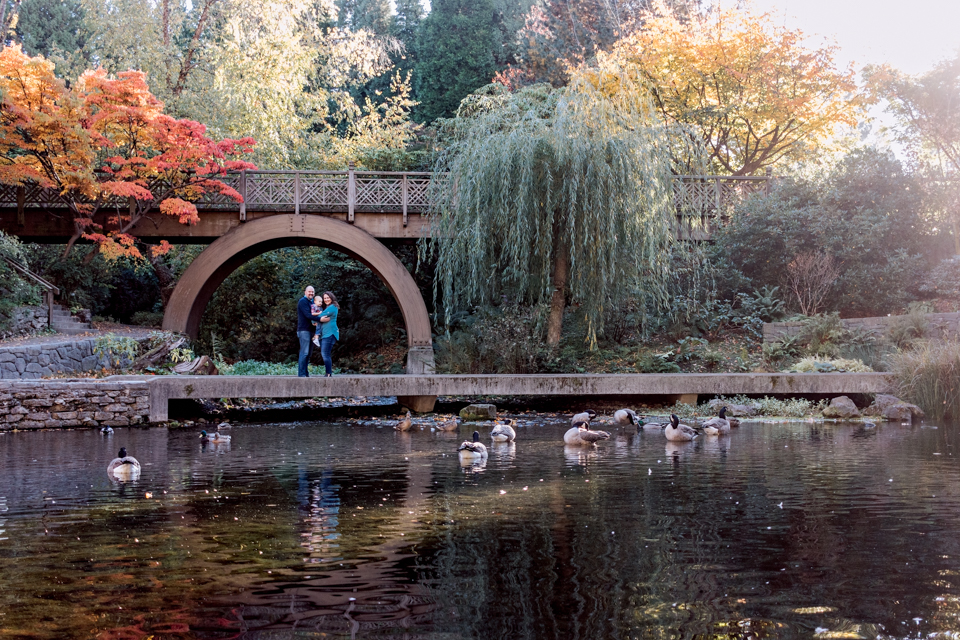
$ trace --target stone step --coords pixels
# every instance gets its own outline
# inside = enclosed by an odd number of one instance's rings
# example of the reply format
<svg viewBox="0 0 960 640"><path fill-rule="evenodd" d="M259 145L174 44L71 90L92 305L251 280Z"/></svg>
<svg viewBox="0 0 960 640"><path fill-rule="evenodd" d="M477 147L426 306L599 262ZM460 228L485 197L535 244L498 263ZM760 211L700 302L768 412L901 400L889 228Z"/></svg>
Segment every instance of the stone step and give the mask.
<svg viewBox="0 0 960 640"><path fill-rule="evenodd" d="M82 326L88 328L91 326L90 323L85 323L73 318L67 319L54 318L51 324L52 328L63 327Z"/></svg>
<svg viewBox="0 0 960 640"><path fill-rule="evenodd" d="M74 324L76 325L62 326L55 326L53 329L59 333L70 335L85 333L91 330L90 325L80 324Z"/></svg>

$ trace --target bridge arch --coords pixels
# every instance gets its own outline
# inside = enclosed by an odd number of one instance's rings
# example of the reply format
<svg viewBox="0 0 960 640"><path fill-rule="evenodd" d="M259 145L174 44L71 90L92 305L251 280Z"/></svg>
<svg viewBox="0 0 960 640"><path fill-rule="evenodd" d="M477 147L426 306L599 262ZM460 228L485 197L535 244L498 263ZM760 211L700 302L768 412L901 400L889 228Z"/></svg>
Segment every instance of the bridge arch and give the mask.
<svg viewBox="0 0 960 640"><path fill-rule="evenodd" d="M384 245L371 235L347 223L323 215L271 215L244 223L215 240L193 261L180 278L168 303L163 322L163 328L196 338L204 310L218 287L233 271L252 258L271 250L292 246L320 246L343 252L368 266L383 282L396 300L401 310L406 328L408 344L407 374L433 373L434 360L430 319L423 299L414 279L403 265Z"/></svg>

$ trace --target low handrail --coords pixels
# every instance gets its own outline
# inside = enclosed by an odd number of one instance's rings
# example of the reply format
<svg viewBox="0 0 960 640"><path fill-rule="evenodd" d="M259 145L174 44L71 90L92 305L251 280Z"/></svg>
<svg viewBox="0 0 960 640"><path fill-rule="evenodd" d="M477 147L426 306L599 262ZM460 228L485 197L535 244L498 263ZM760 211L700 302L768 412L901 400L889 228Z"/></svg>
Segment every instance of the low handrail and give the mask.
<svg viewBox="0 0 960 640"><path fill-rule="evenodd" d="M4 256L5 262L24 275L32 279L42 286L45 290L51 290L55 295L59 295L60 291L58 287L29 270L26 266L8 257Z"/></svg>
<svg viewBox="0 0 960 640"><path fill-rule="evenodd" d="M48 328L52 328L53 324L53 315L54 295L60 295L60 289L48 281L31 271L24 265L4 255L3 260L13 268L36 282L45 289L45 297L47 302L48 312Z"/></svg>

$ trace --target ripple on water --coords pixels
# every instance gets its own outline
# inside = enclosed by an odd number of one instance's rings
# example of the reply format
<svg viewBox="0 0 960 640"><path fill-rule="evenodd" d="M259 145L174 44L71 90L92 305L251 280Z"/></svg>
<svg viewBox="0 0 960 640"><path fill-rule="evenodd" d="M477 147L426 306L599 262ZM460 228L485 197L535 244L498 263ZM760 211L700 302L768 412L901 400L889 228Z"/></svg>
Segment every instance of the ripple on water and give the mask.
<svg viewBox="0 0 960 640"><path fill-rule="evenodd" d="M519 425L517 443L489 444L489 425L479 427L490 456L482 465L460 465L455 448L466 435L421 431L402 434L367 423L235 426L229 447L203 445L191 430L119 429L108 438L89 431L10 433L0 440L0 636L49 638L140 635L291 637L303 631L360 636L587 638L649 636L906 637L909 632L947 638L960 627L960 596L953 575L960 575L960 470L951 450L959 449L956 425L924 430L882 424L865 436L861 426L747 423L728 436L668 444L660 432L611 431L611 439L594 448L562 445L567 422L529 419ZM135 482L111 482L104 470L121 445L141 461L143 472Z"/></svg>

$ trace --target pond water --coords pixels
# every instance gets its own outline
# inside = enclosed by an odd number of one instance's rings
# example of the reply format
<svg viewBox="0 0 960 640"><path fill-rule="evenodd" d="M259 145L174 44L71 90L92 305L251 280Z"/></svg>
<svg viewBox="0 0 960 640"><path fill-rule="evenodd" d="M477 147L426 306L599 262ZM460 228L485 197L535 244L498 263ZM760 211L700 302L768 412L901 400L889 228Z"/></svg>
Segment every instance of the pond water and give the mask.
<svg viewBox="0 0 960 640"><path fill-rule="evenodd" d="M0 638L271 638L355 637L458 638L960 638L960 439L956 426L929 427L746 423L730 435L674 446L659 433L618 433L594 450L565 448L560 439L568 424L522 415L515 445L493 446L485 466L462 468L455 447L468 434L402 433L359 422L234 426L230 445L201 445L194 430L119 429L110 437L91 431L16 432L0 435ZM105 468L122 445L144 465L139 480L122 484L108 479Z"/></svg>

